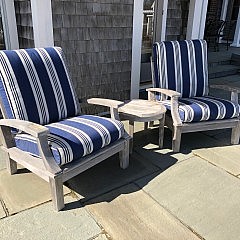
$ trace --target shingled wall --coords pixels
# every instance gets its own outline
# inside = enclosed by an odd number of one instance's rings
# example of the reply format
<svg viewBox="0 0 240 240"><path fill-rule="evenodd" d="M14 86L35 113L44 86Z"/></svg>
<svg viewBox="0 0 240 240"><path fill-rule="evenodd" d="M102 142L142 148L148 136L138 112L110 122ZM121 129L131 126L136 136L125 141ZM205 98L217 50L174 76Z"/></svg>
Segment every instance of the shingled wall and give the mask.
<svg viewBox="0 0 240 240"><path fill-rule="evenodd" d="M92 97L101 97L122 100L129 99L130 95L131 58L132 34L133 0L52 0L54 39L55 45L63 47L69 66L69 68L78 96L81 100L84 113L94 113L104 110L86 104L86 99Z"/></svg>
<svg viewBox="0 0 240 240"><path fill-rule="evenodd" d="M15 10L16 14L16 18L18 33L19 47L21 48L25 48L34 47L33 29L32 25L32 21L31 4L30 0L14 0Z"/></svg>

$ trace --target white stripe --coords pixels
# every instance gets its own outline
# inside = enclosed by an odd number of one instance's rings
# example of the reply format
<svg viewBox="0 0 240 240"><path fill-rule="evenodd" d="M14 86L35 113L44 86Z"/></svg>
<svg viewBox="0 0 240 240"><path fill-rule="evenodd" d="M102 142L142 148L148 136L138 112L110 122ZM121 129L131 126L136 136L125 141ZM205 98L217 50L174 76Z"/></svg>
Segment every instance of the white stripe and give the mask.
<svg viewBox="0 0 240 240"><path fill-rule="evenodd" d="M162 44L160 50L161 48L161 54L160 59L162 59L161 63L159 63L163 65L162 76L161 74L162 78L162 87L168 89L168 80L167 65L166 47L165 44Z"/></svg>
<svg viewBox="0 0 240 240"><path fill-rule="evenodd" d="M57 150L59 152L60 156L61 165L65 164L72 161L73 159L73 154L71 146L62 138L61 138L58 136L51 134L49 134L48 139L53 148Z"/></svg>
<svg viewBox="0 0 240 240"><path fill-rule="evenodd" d="M67 109L61 84L60 83L57 73L51 58L47 52L44 48L38 48L40 49L36 49L42 59L48 74L51 83L55 98L58 110L59 119L66 118L67 116Z"/></svg>
<svg viewBox="0 0 240 240"><path fill-rule="evenodd" d="M203 41L200 41L202 49L202 53L203 67L204 84L203 92L203 96L204 96L208 95L209 91L208 84L208 67L207 62L208 64L207 55L207 45L205 40L201 40Z"/></svg>
<svg viewBox="0 0 240 240"><path fill-rule="evenodd" d="M176 91L182 94L181 95L182 97L183 87L183 81L182 68L181 53L180 49L180 45L178 41L174 42L176 43L176 50L178 58L176 59L177 67L177 73L176 78L177 78L176 82L177 80Z"/></svg>
<svg viewBox="0 0 240 240"><path fill-rule="evenodd" d="M40 121L40 124L45 124L49 122L48 108L46 102L41 84L38 77L36 70L33 64L31 59L25 50L20 50L16 51L15 51L21 60L26 73L29 80L29 84L30 84L35 101L37 108Z"/></svg>
<svg viewBox="0 0 240 240"><path fill-rule="evenodd" d="M1 65L1 68L2 78L5 85L4 87L7 88L4 90L8 93L10 105L12 112L15 117L15 118L20 119L28 120L28 117L24 102L23 103L23 98L20 91L17 80L11 65L7 57L4 52L1 52L0 56L0 60L2 63L3 67L5 66L4 70Z"/></svg>
<svg viewBox="0 0 240 240"><path fill-rule="evenodd" d="M56 52L59 56L59 57L61 60L66 74L68 81L71 92L75 107L75 115L79 114L80 111L76 93L73 87L73 85L70 77L69 74L68 70L65 64L65 62L63 58L63 53L61 48L55 47Z"/></svg>
<svg viewBox="0 0 240 240"><path fill-rule="evenodd" d="M107 145L111 142L111 137L110 133L107 128L106 128L101 124L91 120L82 118L75 117L67 120L79 123L84 124L94 129L98 132L102 139L102 146L100 147L103 147Z"/></svg>
<svg viewBox="0 0 240 240"><path fill-rule="evenodd" d="M82 144L84 152L83 156L84 156L91 153L93 150L93 143L91 139L85 132L70 126L64 124L58 123L53 123L52 122L51 127L58 129L63 130L76 137Z"/></svg>
<svg viewBox="0 0 240 240"><path fill-rule="evenodd" d="M189 76L190 84L189 82L190 86L188 87L190 87L188 96L190 97L192 92L192 77L191 64L192 66L191 61L190 50L189 45L187 40L184 40L187 42L186 47L187 47L188 61L188 66Z"/></svg>
<svg viewBox="0 0 240 240"><path fill-rule="evenodd" d="M210 109L208 105L209 104L207 104L203 102L198 100L199 99L205 99L200 97L198 99L197 97L193 99L187 99L191 102L196 104L201 108L202 112L202 117L200 121L205 121L209 119L210 117Z"/></svg>

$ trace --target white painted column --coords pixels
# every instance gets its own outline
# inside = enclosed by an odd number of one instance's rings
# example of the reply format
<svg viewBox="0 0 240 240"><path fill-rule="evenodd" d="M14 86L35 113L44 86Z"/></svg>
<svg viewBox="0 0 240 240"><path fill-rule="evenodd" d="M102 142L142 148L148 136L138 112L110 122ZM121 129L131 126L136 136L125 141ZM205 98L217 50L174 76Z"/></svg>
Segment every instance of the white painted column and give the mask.
<svg viewBox="0 0 240 240"><path fill-rule="evenodd" d="M35 47L45 47L52 46L54 45L53 30L52 17L52 13L51 0L31 0L32 18L33 25L34 41Z"/></svg>
<svg viewBox="0 0 240 240"><path fill-rule="evenodd" d="M1 0L0 3L1 10L2 16L3 27L5 42L6 49L18 49L19 47L18 37L17 28L15 11L14 4L14 0Z"/></svg>
<svg viewBox="0 0 240 240"><path fill-rule="evenodd" d="M229 0L223 0L221 12L220 20L226 21L224 20L226 20L227 12L228 8Z"/></svg>
<svg viewBox="0 0 240 240"><path fill-rule="evenodd" d="M131 90L130 97L131 99L138 98L139 98L139 92L140 78L141 58L142 37L143 25L143 0L134 0L133 15L133 27L132 48L132 58L131 79Z"/></svg>
<svg viewBox="0 0 240 240"><path fill-rule="evenodd" d="M238 17L237 21L236 26L234 37L233 44L232 42L231 46L236 47L240 47L240 6L239 8Z"/></svg>
<svg viewBox="0 0 240 240"><path fill-rule="evenodd" d="M189 39L202 39L204 36L205 25L206 19L207 10L208 0L190 0L189 10L188 21L186 38Z"/></svg>
<svg viewBox="0 0 240 240"><path fill-rule="evenodd" d="M164 41L166 37L166 28L167 16L168 4L168 0L163 0L161 1L157 0L155 1L154 12L154 34L153 38L154 42L159 41Z"/></svg>

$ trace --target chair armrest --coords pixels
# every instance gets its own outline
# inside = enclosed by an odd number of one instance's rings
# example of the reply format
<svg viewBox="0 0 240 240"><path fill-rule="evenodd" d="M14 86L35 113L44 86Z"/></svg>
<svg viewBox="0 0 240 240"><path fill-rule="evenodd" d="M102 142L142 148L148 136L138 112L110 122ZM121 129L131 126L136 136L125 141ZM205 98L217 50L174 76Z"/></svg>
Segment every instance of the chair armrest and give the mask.
<svg viewBox="0 0 240 240"><path fill-rule="evenodd" d="M168 96L172 98L177 98L181 96L182 95L178 92L173 90L158 88L149 88L145 90L148 91L150 93L154 93L156 92L161 93Z"/></svg>
<svg viewBox="0 0 240 240"><path fill-rule="evenodd" d="M182 95L178 92L173 90L158 88L149 88L145 90L148 91L148 99L152 101L156 101L155 97L154 96L155 93L158 92L170 97L171 97L171 114L173 121L173 125L178 126L182 125L182 122L179 115L179 107L178 98Z"/></svg>
<svg viewBox="0 0 240 240"><path fill-rule="evenodd" d="M217 85L213 84L215 85L210 85L211 88L220 89L232 92L240 93L240 88L238 87L233 87L226 85Z"/></svg>
<svg viewBox="0 0 240 240"><path fill-rule="evenodd" d="M231 101L235 103L236 104L238 104L238 95L240 92L240 88L238 87L233 87L226 85L210 85L211 88L219 89L231 92Z"/></svg>
<svg viewBox="0 0 240 240"><path fill-rule="evenodd" d="M124 102L116 100L111 99L99 98L91 98L86 101L90 104L100 105L110 107L117 108L124 104Z"/></svg>
<svg viewBox="0 0 240 240"><path fill-rule="evenodd" d="M49 147L48 143L48 139L49 129L44 126L34 123L22 120L14 119L1 119L0 122L0 137L2 137L2 143L4 147L9 148L15 147L15 143L11 132L11 128L14 128L22 131L36 138L37 143L39 152L44 164L46 169L50 172L54 174L58 174L62 171L55 161Z"/></svg>
<svg viewBox="0 0 240 240"><path fill-rule="evenodd" d="M17 129L22 131L26 133L31 135L32 136L37 138L42 135L46 135L49 134L49 129L41 125L34 123L22 120L14 119L1 119L0 122L0 126L4 126Z"/></svg>
<svg viewBox="0 0 240 240"><path fill-rule="evenodd" d="M118 108L123 105L124 105L124 102L116 100L111 99L97 98L91 98L86 101L90 104L92 104L99 105L108 107L110 108L111 118L118 120L120 119L119 116L118 112Z"/></svg>

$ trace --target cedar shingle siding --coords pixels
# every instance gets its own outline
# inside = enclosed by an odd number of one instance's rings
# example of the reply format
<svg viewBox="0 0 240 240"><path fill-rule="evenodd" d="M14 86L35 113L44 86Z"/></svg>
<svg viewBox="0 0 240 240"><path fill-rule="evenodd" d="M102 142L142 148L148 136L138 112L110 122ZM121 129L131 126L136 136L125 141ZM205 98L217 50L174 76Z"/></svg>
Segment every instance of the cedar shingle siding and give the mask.
<svg viewBox="0 0 240 240"><path fill-rule="evenodd" d="M21 48L27 48L34 47L32 20L31 5L31 4L30 0L14 0L15 9L16 15L17 28L18 32L19 46Z"/></svg>
<svg viewBox="0 0 240 240"><path fill-rule="evenodd" d="M86 99L90 97L100 97L116 99L120 100L129 99L130 95L131 58L132 34L133 0L52 0L54 37L55 45L62 47L66 55L72 77L78 96L82 100L83 112L88 113L99 112L100 109L86 104Z"/></svg>

